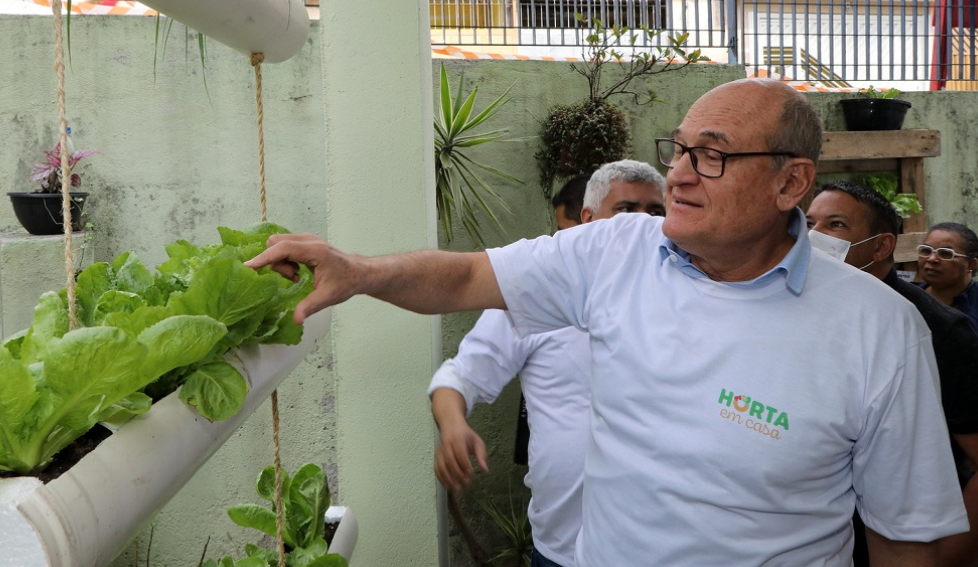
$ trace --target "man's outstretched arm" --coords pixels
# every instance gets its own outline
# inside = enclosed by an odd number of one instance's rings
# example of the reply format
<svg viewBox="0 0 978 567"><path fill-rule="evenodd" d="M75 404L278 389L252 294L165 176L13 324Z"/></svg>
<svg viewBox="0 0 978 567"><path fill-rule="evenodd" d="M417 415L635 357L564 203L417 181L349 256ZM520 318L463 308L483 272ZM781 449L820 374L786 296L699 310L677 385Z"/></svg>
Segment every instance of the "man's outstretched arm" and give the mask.
<svg viewBox="0 0 978 567"><path fill-rule="evenodd" d="M487 254L483 252L471 253L458 253L430 250L370 258L344 253L311 234L285 234L270 236L266 250L244 264L256 269L267 265L290 280L298 278L298 264L306 265L314 274L314 290L296 307L295 320L300 323L308 316L326 307L340 303L355 295L366 294L418 313L429 314L506 307Z"/></svg>

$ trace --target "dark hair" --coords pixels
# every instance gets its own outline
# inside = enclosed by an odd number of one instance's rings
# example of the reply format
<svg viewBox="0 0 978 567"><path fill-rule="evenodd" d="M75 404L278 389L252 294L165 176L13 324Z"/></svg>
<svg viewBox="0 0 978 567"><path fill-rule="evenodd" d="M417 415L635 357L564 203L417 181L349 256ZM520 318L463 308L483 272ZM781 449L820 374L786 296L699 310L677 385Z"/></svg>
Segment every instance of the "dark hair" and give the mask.
<svg viewBox="0 0 978 567"><path fill-rule="evenodd" d="M970 259L978 258L978 237L975 232L963 224L954 222L944 222L933 225L928 231L928 235L934 231L939 230L954 233L961 237L964 243L964 252Z"/></svg>
<svg viewBox="0 0 978 567"><path fill-rule="evenodd" d="M785 152L809 159L817 166L821 152L822 138L822 128L820 119L809 100L798 91L785 93L780 119L778 127L768 138L769 146L772 152ZM782 167L787 160L787 156L774 156L775 164Z"/></svg>
<svg viewBox="0 0 978 567"><path fill-rule="evenodd" d="M591 174L576 176L567 181L553 198L551 202L552 206L556 209L559 205L565 205L564 215L567 220L578 223L581 223L581 213L587 184L591 176Z"/></svg>
<svg viewBox="0 0 978 567"><path fill-rule="evenodd" d="M816 197L824 191L839 191L845 193L860 203L865 205L869 212L868 222L870 230L875 234L888 233L896 235L900 233L902 225L902 219L887 199L878 192L863 185L855 182L844 180L836 180L824 184L815 191L814 196Z"/></svg>

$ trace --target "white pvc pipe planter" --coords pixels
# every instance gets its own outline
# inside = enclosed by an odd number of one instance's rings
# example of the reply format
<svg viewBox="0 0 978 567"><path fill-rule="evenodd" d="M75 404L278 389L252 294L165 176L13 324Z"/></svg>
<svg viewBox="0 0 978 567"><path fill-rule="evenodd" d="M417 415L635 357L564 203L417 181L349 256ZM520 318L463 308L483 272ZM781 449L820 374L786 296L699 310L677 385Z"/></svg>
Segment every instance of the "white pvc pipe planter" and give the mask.
<svg viewBox="0 0 978 567"><path fill-rule="evenodd" d="M45 485L33 476L0 480L0 567L99 567L107 564L124 549L152 516L161 509L310 352L329 330L330 314L327 310L306 319L303 340L297 346L261 345L233 351L225 358L239 370L249 383L249 391L242 410L228 420L212 423L200 416L174 393L155 404L147 413L128 422L61 476ZM348 509L339 513L344 518L337 533L344 532L336 550L351 554L357 538L356 523ZM350 526L344 526L347 517L351 518Z"/></svg>
<svg viewBox="0 0 978 567"><path fill-rule="evenodd" d="M305 43L310 29L310 23L307 10L301 0L141 0L144 4L244 54L263 53L268 64L285 61L297 53Z"/></svg>

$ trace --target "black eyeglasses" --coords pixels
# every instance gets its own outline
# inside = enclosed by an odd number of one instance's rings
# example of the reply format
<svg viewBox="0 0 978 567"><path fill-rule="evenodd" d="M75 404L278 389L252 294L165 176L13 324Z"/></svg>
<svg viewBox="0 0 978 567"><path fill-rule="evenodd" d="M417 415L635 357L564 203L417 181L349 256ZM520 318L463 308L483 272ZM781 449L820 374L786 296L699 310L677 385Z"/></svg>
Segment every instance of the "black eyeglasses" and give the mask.
<svg viewBox="0 0 978 567"><path fill-rule="evenodd" d="M922 245L918 245L916 249L919 257L924 258L928 258L932 255L936 254L939 259L947 261L952 260L956 257L970 258L968 255L960 254L949 248L934 248L928 245Z"/></svg>
<svg viewBox="0 0 978 567"><path fill-rule="evenodd" d="M725 152L709 147L692 147L686 146L670 138L655 139L659 161L663 166L672 169L684 154L689 154L693 169L700 175L709 178L719 178L724 174L726 159L734 157L767 156L779 156L798 157L798 155L790 152L743 152L733 153Z"/></svg>

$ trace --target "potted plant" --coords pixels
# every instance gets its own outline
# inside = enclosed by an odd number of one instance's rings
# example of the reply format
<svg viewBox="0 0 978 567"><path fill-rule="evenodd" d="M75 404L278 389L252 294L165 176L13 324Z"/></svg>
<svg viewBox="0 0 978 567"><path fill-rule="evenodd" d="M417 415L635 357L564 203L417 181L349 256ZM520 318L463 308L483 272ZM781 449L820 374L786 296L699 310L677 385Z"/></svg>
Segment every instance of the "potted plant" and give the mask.
<svg viewBox="0 0 978 567"><path fill-rule="evenodd" d="M710 60L698 50L687 53L682 47L689 33L667 38L669 46L645 48L636 45L641 37L645 45L653 45L663 30L650 30L646 25L637 30L617 25L606 27L598 17L589 20L580 14L574 14L578 21L593 28L587 38L581 62L571 64L571 69L587 79L589 87L588 97L576 104L554 106L543 123L541 138L544 146L535 154L541 171L541 181L545 197L550 198L555 181L581 174L589 174L605 163L625 158L628 151L630 135L626 119L620 109L608 101L614 95L630 95L637 104L660 102L654 91L639 93L631 88L632 81L638 77L682 69L690 64ZM620 64L622 75L615 75L609 87L601 84L609 63Z"/></svg>
<svg viewBox="0 0 978 567"><path fill-rule="evenodd" d="M894 88L878 90L871 85L867 90L861 92L859 97L840 100L848 130L852 131L895 130L901 129L907 112L912 107L911 102L895 98L900 94L899 90Z"/></svg>
<svg viewBox="0 0 978 567"><path fill-rule="evenodd" d="M16 217L28 233L35 235L50 235L63 233L62 199L61 145L60 141L52 150L44 152L45 159L34 164L28 179L37 184L30 192L8 192ZM70 187L73 189L81 186L81 175L74 167L83 159L99 153L95 150L86 149L70 151L68 159L68 167L70 174ZM82 230L81 218L83 207L88 194L83 192L73 192L71 198L71 225L73 230Z"/></svg>

